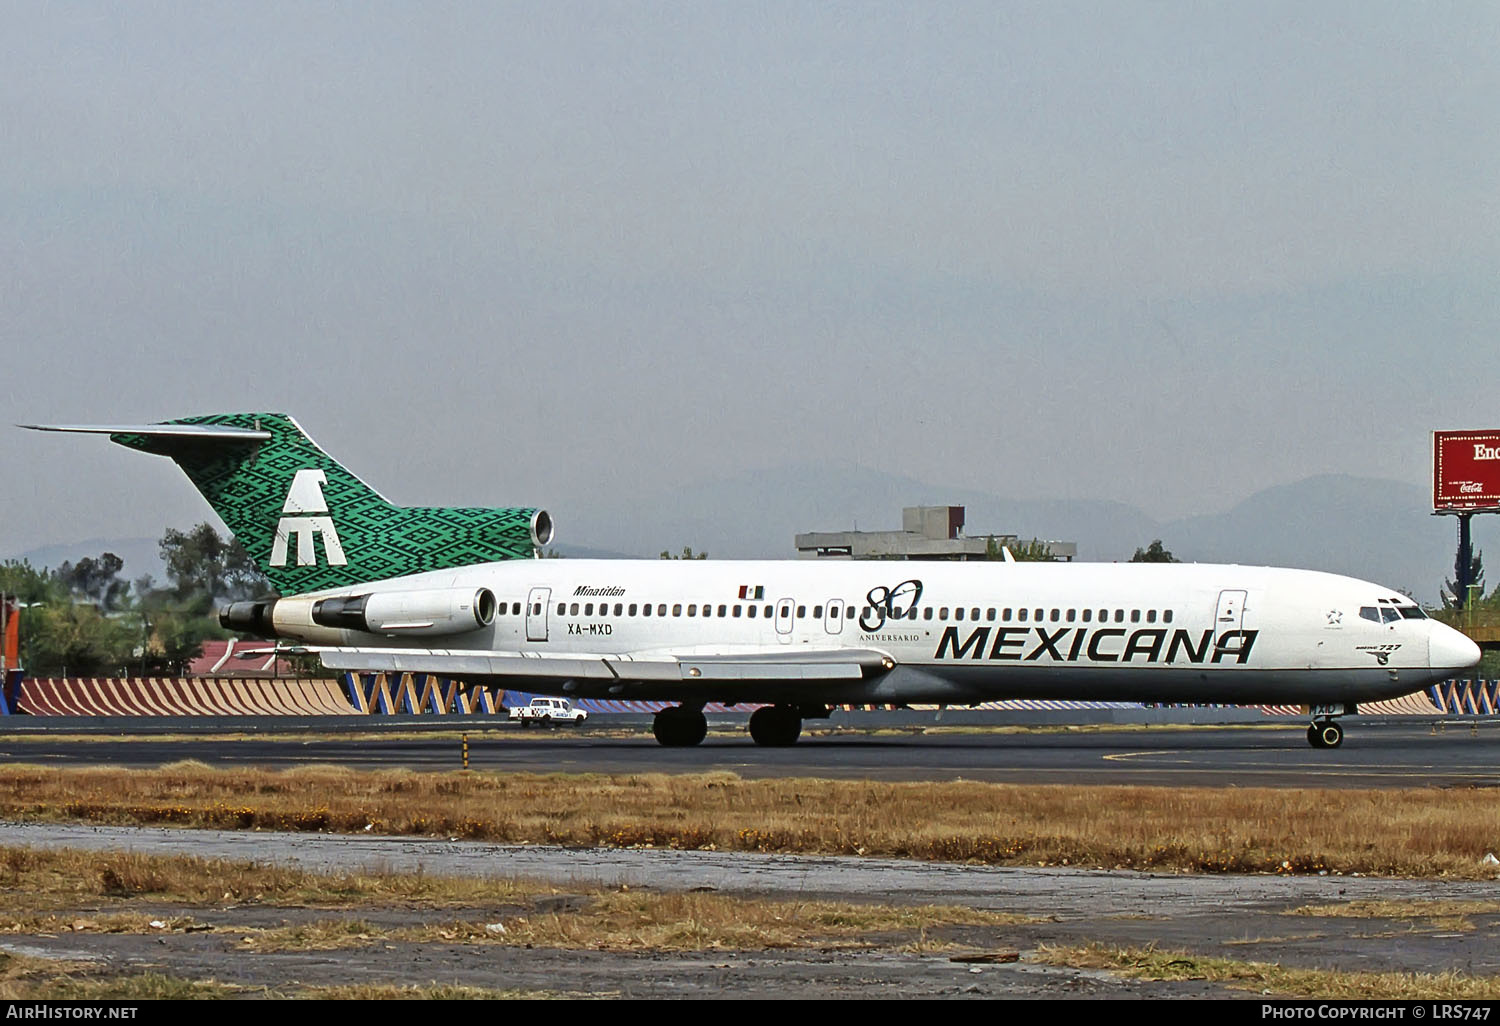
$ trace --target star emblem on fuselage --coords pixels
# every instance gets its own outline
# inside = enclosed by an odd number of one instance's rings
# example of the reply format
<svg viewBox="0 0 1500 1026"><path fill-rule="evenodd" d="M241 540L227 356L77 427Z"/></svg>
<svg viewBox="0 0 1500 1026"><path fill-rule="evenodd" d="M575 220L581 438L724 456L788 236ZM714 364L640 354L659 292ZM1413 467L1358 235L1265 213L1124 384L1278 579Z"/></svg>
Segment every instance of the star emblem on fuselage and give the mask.
<svg viewBox="0 0 1500 1026"><path fill-rule="evenodd" d="M1341 625L1342 612L1338 610L1330 610L1327 614L1327 621L1328 625L1333 626Z"/></svg>

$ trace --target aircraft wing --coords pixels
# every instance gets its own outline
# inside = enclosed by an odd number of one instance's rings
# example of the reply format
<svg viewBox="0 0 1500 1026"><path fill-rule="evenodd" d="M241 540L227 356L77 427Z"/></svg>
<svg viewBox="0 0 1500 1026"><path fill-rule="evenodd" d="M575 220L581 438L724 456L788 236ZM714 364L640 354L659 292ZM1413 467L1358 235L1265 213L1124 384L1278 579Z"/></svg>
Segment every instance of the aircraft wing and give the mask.
<svg viewBox="0 0 1500 1026"><path fill-rule="evenodd" d="M709 683L810 680L854 681L895 668L891 655L874 649L809 650L785 648L715 653L565 654L401 648L297 646L300 651L316 652L327 669L346 671L427 673L456 676L513 677L519 679L553 679L607 684L612 682Z"/></svg>

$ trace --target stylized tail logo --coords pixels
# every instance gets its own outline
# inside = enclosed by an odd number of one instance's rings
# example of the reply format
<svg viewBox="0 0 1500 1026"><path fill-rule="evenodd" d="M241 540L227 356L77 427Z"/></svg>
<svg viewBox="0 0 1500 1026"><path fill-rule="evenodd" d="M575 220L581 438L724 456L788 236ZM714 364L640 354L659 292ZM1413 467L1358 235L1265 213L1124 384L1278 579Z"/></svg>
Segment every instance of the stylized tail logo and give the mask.
<svg viewBox="0 0 1500 1026"><path fill-rule="evenodd" d="M270 562L271 566L287 566L290 538L295 535L297 539L297 566L311 566L317 563L314 536L321 534L328 565L347 565L347 560L323 494L323 486L327 481L325 472L320 469L301 469L294 476L275 534Z"/></svg>

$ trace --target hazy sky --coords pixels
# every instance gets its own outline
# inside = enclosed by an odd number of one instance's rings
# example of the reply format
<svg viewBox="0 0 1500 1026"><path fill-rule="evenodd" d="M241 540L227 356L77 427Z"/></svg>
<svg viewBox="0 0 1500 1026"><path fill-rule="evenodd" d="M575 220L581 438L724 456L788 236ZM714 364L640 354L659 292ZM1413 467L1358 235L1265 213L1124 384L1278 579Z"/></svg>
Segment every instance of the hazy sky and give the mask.
<svg viewBox="0 0 1500 1026"><path fill-rule="evenodd" d="M0 9L0 387L4 422L124 422L226 410L286 410L373 485L404 504L545 504L566 529L569 507L608 505L639 518L672 483L836 457L931 482L1018 497L1095 497L1128 501L1159 517L1220 510L1260 488L1327 471L1426 482L1430 428L1500 427L1495 377L1500 353L1500 7L1492 3L672 3L553 3L13 4ZM152 535L202 519L207 509L170 464L87 438L39 435L0 427L0 553L97 536Z"/></svg>

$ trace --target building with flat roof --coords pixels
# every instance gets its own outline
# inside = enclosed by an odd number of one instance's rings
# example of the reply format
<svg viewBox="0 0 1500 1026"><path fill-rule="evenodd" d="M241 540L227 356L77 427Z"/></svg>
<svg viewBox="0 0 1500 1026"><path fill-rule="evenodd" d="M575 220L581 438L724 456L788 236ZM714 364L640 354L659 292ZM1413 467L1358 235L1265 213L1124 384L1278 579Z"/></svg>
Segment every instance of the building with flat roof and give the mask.
<svg viewBox="0 0 1500 1026"><path fill-rule="evenodd" d="M964 534L966 508L962 506L919 506L903 508L902 529L898 531L869 531L813 532L795 535L798 558L828 559L982 560L988 558L991 544L1011 547L1019 542L1015 534L988 534L969 537ZM1072 561L1078 552L1076 542L1041 541L1055 561Z"/></svg>

